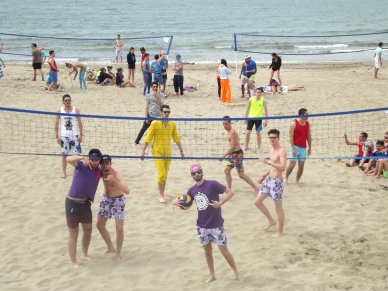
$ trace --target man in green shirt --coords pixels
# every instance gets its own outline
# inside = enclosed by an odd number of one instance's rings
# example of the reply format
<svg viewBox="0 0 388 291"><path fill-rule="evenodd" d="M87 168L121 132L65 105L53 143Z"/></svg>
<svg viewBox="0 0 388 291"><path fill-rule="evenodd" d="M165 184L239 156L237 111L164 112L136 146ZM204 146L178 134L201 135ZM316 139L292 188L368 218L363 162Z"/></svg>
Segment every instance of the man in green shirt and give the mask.
<svg viewBox="0 0 388 291"><path fill-rule="evenodd" d="M32 81L36 81L36 70L39 70L42 78L42 81L44 81L44 75L42 69L42 57L41 52L38 48L37 50L37 45L34 43L31 44L32 52L32 66L34 70L34 77L32 80Z"/></svg>

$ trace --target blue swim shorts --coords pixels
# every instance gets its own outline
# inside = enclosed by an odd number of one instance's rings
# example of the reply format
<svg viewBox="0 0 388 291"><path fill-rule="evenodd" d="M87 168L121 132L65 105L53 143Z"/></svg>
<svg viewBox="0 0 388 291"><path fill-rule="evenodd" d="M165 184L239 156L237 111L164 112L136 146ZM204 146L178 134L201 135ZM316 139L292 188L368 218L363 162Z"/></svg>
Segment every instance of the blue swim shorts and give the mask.
<svg viewBox="0 0 388 291"><path fill-rule="evenodd" d="M50 71L49 74L52 81L52 82L56 82L58 81L57 76L57 72L55 71Z"/></svg>
<svg viewBox="0 0 388 291"><path fill-rule="evenodd" d="M306 148L303 148L295 145L296 156L295 157L292 153L292 149L290 146L289 153L289 157L291 161L305 162L306 160L306 152L307 152Z"/></svg>

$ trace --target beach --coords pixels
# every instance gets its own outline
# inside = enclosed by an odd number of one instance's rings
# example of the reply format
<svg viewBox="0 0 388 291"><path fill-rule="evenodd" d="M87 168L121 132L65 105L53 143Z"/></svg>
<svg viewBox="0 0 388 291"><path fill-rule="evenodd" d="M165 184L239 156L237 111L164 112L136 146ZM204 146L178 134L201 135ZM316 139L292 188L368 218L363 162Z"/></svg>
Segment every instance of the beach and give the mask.
<svg viewBox="0 0 388 291"><path fill-rule="evenodd" d="M0 205L5 222L0 227L2 240L0 270L0 290L261 290L387 290L387 220L388 193L378 185L388 185L384 178L374 181L356 168L346 168L345 161L313 159L307 160L302 178L303 187L294 183L296 172L295 168L285 189L283 204L286 218L283 237L274 239L269 236L277 231L275 227L263 232L267 220L253 203L255 197L251 188L232 170L234 197L222 207L229 248L246 283L237 282L232 271L214 244L215 269L217 280L206 285L208 271L203 250L197 238L196 223L197 213L195 205L189 210L173 209L172 203L159 204L155 165L152 160L128 159L113 159L113 166L121 170L130 190L126 204L122 261L116 262L111 254L103 255L106 246L95 226L99 201L103 193L103 183L100 183L93 206L93 231L89 252L92 262L81 261L81 232L78 241L78 259L83 269L71 269L67 248L68 235L64 204L73 174L72 166L68 166L67 179L61 179L60 158L51 156L0 154L3 161L3 193ZM299 108L307 108L311 114L385 107L388 73L383 66L379 72L379 80L373 80L373 62L354 63L283 64L281 74L283 85L304 85L306 90L279 95L266 95L270 116L296 115ZM134 81L138 88L123 88L88 84L88 91L78 90L78 79L71 82L64 66L60 64L59 81L66 88L60 93L47 94L41 81L31 81L33 72L31 65L6 65L0 84L0 106L53 112L62 105L61 97L65 92L71 95L73 104L84 114L118 116L144 116L144 100L142 94L142 80L138 63ZM244 117L247 99L241 98L240 83L233 64L229 64L231 71L232 104L221 103L218 98L215 65L185 64L185 86L195 86L198 90L175 97L171 79L174 71L169 70L166 102L171 108L171 118L219 118L225 115ZM172 160L165 194L172 199L186 192L194 183L188 170L193 160ZM224 172L226 161L204 160L199 162L203 166L205 178L226 184ZM256 181L268 167L255 160L245 161L245 173ZM268 65L259 65L255 83L261 86L269 82ZM330 128L315 128L313 134L337 140L343 137L330 135ZM181 133L183 148L196 141L190 132ZM373 141L384 136L386 119L378 123L380 136L370 136ZM361 129L354 123L348 131L354 133L349 139L356 140ZM109 221L107 227L115 244L115 227L113 221ZM276 213L271 199L266 199L265 203L275 218ZM115 147L107 141L102 152L107 154ZM52 135L52 143L55 144L53 124L44 125ZM270 123L262 133L263 142L267 145L266 132L272 127ZM227 145L227 135L219 122L221 136ZM86 133L84 153L92 146ZM244 146L245 132L239 132L240 145ZM127 148L131 147L133 140L128 140ZM47 63L43 70L47 76L48 67ZM251 148L256 145L251 135ZM288 132L284 131L279 143ZM87 65L94 70L96 65ZM123 70L127 79L127 69Z"/></svg>

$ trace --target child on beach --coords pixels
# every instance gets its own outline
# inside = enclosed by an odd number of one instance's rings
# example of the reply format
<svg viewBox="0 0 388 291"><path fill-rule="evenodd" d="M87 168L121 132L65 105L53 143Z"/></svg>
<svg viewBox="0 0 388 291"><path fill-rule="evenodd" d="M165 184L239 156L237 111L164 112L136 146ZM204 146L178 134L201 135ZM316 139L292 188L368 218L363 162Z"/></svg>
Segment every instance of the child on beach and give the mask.
<svg viewBox="0 0 388 291"><path fill-rule="evenodd" d="M123 70L122 68L118 68L117 70L116 77L116 83L117 87L122 88L123 88L127 85L129 85L133 87L136 87L134 83L133 83L129 80L125 81L124 79Z"/></svg>

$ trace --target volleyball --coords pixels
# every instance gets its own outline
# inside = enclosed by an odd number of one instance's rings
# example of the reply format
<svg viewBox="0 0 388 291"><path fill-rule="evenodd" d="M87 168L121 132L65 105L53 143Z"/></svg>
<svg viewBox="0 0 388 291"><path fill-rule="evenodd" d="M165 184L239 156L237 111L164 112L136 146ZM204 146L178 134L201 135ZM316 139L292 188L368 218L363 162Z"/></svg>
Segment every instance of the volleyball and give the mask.
<svg viewBox="0 0 388 291"><path fill-rule="evenodd" d="M186 210L190 209L192 205L193 201L191 196L186 194L182 195L181 194L178 198L179 201L182 206L181 205L181 209Z"/></svg>

